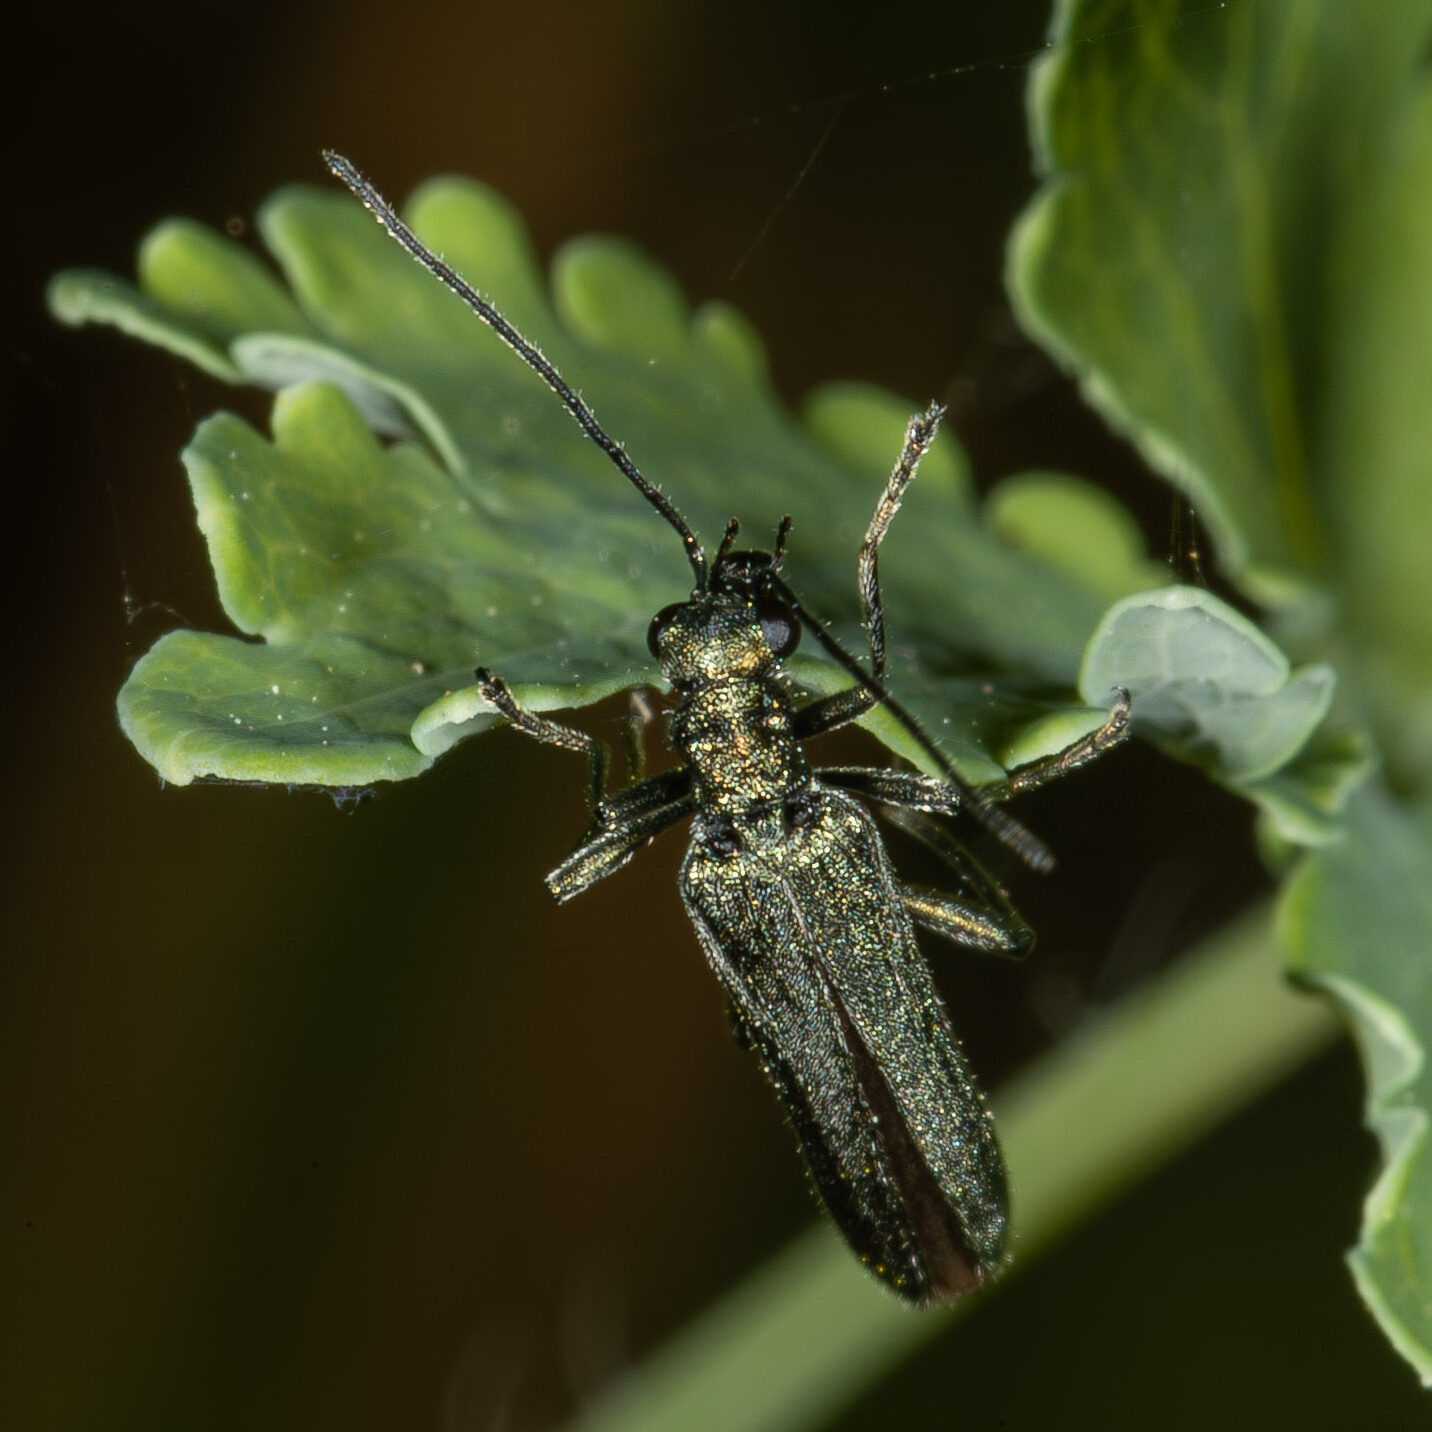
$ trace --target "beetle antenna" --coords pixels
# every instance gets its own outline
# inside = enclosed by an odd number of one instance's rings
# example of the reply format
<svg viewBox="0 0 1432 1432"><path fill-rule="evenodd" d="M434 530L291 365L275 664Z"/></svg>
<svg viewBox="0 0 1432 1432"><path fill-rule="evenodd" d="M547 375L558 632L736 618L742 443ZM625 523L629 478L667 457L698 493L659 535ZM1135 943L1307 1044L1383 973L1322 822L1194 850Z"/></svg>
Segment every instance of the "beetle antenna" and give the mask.
<svg viewBox="0 0 1432 1432"><path fill-rule="evenodd" d="M489 302L415 235L384 198L347 158L327 148L321 152L328 167L346 185L383 228L408 254L466 303L480 320L489 326L555 393L581 428L679 535L695 576L696 587L704 592L709 587L709 568L706 553L682 516L661 491L644 477L620 444L606 433L585 401L571 388L546 356Z"/></svg>

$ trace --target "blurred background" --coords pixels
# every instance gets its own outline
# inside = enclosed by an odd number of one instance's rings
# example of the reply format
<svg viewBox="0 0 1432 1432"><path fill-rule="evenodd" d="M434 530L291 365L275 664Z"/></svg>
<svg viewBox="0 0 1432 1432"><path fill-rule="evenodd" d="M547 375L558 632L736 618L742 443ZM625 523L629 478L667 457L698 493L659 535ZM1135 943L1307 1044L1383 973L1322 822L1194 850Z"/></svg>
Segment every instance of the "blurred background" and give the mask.
<svg viewBox="0 0 1432 1432"><path fill-rule="evenodd" d="M171 3L31 13L11 34L25 80L7 88L10 196L5 576L11 586L0 1039L0 1426L19 1429L547 1428L568 1414L816 1216L791 1140L752 1060L738 1051L675 892L680 834L561 911L540 883L583 828L581 763L503 732L465 746L427 776L344 812L322 795L228 788L165 790L119 734L113 700L133 660L173 625L225 631L177 457L195 423L219 405L266 425L268 398L229 390L108 331L62 331L43 312L44 280L65 265L131 272L138 239L161 216L188 214L252 243L253 210L280 183L324 180L318 148L343 149L395 199L439 170L476 174L518 203L543 253L584 230L628 234L675 272L693 299L725 298L756 322L788 400L827 379L870 378L919 403L945 397L983 485L1025 467L1067 468L1109 485L1138 511L1157 555L1167 548L1169 499L1014 329L1001 292L1003 238L1031 188L1022 92L1047 21L1041 2L980 7L897 0L820 11L785 0L544 6L307 3L197 12ZM1363 1317L1342 1262L1374 1160L1352 1055L1342 1048L1310 1068L996 1296L848 1417L849 1427L1408 1427L1424 1408L1411 1376ZM1263 888L1245 808L1141 748L1020 810L1062 857L1058 872L1015 891L1042 944L1023 970L931 950L971 1057L991 1087L1099 1006L1160 967ZM620 705L590 712L591 729L614 733Z"/></svg>

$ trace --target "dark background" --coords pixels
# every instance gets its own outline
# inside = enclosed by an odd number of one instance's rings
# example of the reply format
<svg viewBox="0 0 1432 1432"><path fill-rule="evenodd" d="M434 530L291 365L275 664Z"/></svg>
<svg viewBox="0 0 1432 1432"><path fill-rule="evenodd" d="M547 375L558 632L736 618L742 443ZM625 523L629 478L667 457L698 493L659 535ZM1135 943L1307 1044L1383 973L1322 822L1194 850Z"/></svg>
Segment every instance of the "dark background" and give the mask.
<svg viewBox="0 0 1432 1432"><path fill-rule="evenodd" d="M562 911L540 884L583 826L579 763L504 732L467 745L425 777L342 814L323 796L220 787L165 791L117 731L112 702L130 664L171 625L225 630L176 457L198 419L222 404L264 423L268 399L231 391L109 332L59 330L42 310L46 276L78 263L130 273L141 233L169 213L243 230L264 194L293 179L323 183L318 148L344 149L394 197L441 169L478 174L518 202L543 252L588 229L629 234L675 272L693 297L731 300L765 333L777 382L791 400L825 379L868 377L922 402L946 397L984 483L1031 465L1071 469L1107 483L1135 505L1161 552L1168 500L1012 327L1000 289L1004 234L1031 188L1022 89L1045 25L1043 5L626 4L253 6L204 18L167 4L33 16L11 34L7 424L6 949L0 968L0 1425L25 1429L543 1428L661 1339L814 1216L791 1143L750 1060L736 1051L674 889L679 835ZM1373 1163L1352 1056L1342 1049L1217 1135L936 1344L849 1420L849 1426L1406 1427L1422 1407L1411 1376L1364 1319L1341 1261ZM1026 970L934 953L972 1059L992 1085L1094 1005L1166 961L1262 886L1244 809L1143 749L1021 810L1062 856L1058 873L1017 891L1043 942Z"/></svg>

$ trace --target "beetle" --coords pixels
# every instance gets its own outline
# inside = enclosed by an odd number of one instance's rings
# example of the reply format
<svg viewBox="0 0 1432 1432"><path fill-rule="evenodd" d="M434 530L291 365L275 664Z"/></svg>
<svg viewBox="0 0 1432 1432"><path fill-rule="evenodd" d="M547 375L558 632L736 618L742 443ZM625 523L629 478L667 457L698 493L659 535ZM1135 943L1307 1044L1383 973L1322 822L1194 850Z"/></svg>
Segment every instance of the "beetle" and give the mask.
<svg viewBox="0 0 1432 1432"><path fill-rule="evenodd" d="M1031 949L1034 935L999 886L940 822L961 812L970 814L1036 869L1053 863L1046 849L1001 807L1004 801L1081 766L1124 738L1129 725L1129 696L1121 691L1104 724L1074 744L977 791L963 782L914 717L884 688L886 655L878 550L944 414L938 403L912 419L857 556L857 585L870 648L868 671L809 612L780 574L791 520L780 521L772 551L736 548L740 524L732 518L712 560L676 506L646 478L540 350L415 235L348 159L326 150L324 160L398 244L460 298L546 383L586 434L678 535L692 570L692 590L652 618L647 643L676 699L668 731L678 764L610 791L608 747L587 733L525 710L495 672L477 668L478 689L487 703L527 737L586 755L591 823L579 847L545 879L555 899L566 902L620 868L653 838L688 816L693 821L679 889L703 951L726 996L734 1036L753 1053L785 1108L821 1197L859 1259L908 1302L935 1303L974 1289L1000 1265L1007 1233L1006 1175L994 1128L914 937L917 925L966 947L1017 957ZM811 768L802 743L860 717L883 704L930 754L940 775L865 767ZM958 895L899 880L866 801L937 853L957 877ZM802 702L781 670L806 630L854 680L849 688Z"/></svg>

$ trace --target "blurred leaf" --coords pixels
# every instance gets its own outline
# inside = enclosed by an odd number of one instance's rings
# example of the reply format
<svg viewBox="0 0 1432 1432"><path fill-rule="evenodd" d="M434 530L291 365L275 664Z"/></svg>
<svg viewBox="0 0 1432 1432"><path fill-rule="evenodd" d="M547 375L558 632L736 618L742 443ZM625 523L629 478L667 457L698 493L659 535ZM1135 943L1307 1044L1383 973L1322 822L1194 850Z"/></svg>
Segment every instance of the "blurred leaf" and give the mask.
<svg viewBox="0 0 1432 1432"><path fill-rule="evenodd" d="M1084 582L1110 602L1168 580L1168 570L1147 557L1138 524L1123 506L1101 489L1067 474L1030 472L1006 479L993 490L985 508L990 528L1015 547L1035 555Z"/></svg>
<svg viewBox="0 0 1432 1432"><path fill-rule="evenodd" d="M1339 657L1359 678L1383 753L1396 773L1424 784L1432 774L1432 564L1428 560L1428 534L1432 532L1432 480L1428 480L1432 437L1432 228L1432 95L1426 45L1432 38L1432 20L1426 18L1418 86L1370 155L1368 179L1350 199L1328 289L1331 304L1329 366L1314 455L1334 553L1343 620L1350 635ZM1427 7L1415 4L1406 8L1427 15Z"/></svg>
<svg viewBox="0 0 1432 1432"><path fill-rule="evenodd" d="M1355 476L1358 503L1368 480L1367 449L1344 446L1342 468L1320 442L1324 403L1346 373L1350 311L1366 322L1370 294L1386 312L1365 331L1385 356L1389 320L1425 350L1426 262L1426 188L1408 185L1408 113L1425 107L1417 58L1432 12L1427 0L1307 0L1208 7L1177 0L1064 0L1056 6L1052 52L1031 81L1031 114L1042 193L1021 219L1010 253L1011 289L1026 327L1079 374L1087 396L1162 472L1188 491L1213 533L1224 565L1254 595L1279 602L1329 574L1346 535L1331 528L1330 494ZM1360 433L1374 410L1388 420L1387 398L1374 401L1367 389L1345 421ZM1399 407L1392 431L1407 417L1426 437L1427 404ZM1365 211L1374 194L1380 198L1378 236L1369 239ZM1370 261L1395 248L1394 271L1372 271Z"/></svg>
<svg viewBox="0 0 1432 1432"><path fill-rule="evenodd" d="M1375 783L1364 787L1349 808L1345 837L1310 854L1287 888L1282 908L1282 932L1293 970L1335 1000L1356 1033L1368 1078L1367 1119L1383 1147L1383 1170L1367 1201L1360 1242L1349 1258L1360 1289L1391 1341L1432 1387L1432 1087L1432 967L1427 957L1432 945L1432 852L1427 811L1413 819Z"/></svg>
<svg viewBox="0 0 1432 1432"><path fill-rule="evenodd" d="M1087 698L1115 680L1131 686L1141 728L1174 739L1262 808L1267 851L1287 865L1289 842L1314 845L1287 898L1294 960L1337 998L1360 1036L1368 1066L1370 1116L1388 1154L1355 1267L1366 1298L1396 1345L1426 1377L1432 1265L1420 1231L1432 1227L1423 1150L1427 1090L1408 1083L1432 1036L1425 977L1432 941L1424 891L1431 865L1420 821L1366 781L1380 762L1418 810L1432 775L1432 585L1424 553L1432 515L1426 456L1432 449L1432 205L1431 0L1329 0L1194 7L1174 0L1064 0L1056 8L1054 47L1031 81L1031 115L1043 187L1016 230L1009 257L1010 286L1025 326L1078 375L1087 395L1161 473L1189 493L1215 537L1224 571L1252 598L1277 607L1277 632L1299 652L1337 661L1340 727L1313 735L1333 695L1329 665L1295 670L1253 625L1205 597L1172 590L1116 605L1091 645L1081 682Z"/></svg>
<svg viewBox="0 0 1432 1432"><path fill-rule="evenodd" d="M1257 803L1266 821L1262 831L1268 863L1275 869L1286 868L1290 852L1285 848L1318 845L1342 838L1342 815L1349 798L1377 766L1376 755L1362 731L1332 733L1325 726L1315 733L1307 745L1283 768L1240 787L1240 792Z"/></svg>

